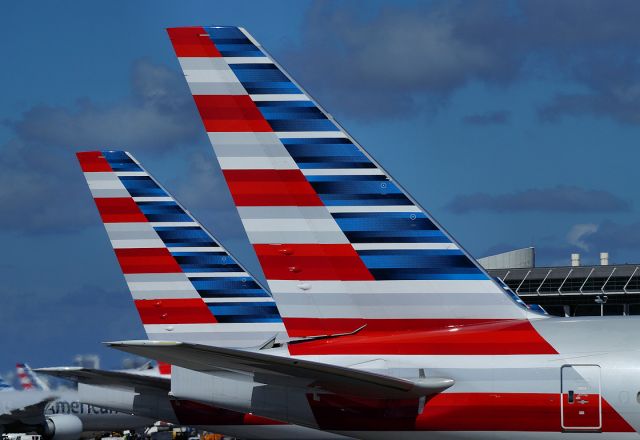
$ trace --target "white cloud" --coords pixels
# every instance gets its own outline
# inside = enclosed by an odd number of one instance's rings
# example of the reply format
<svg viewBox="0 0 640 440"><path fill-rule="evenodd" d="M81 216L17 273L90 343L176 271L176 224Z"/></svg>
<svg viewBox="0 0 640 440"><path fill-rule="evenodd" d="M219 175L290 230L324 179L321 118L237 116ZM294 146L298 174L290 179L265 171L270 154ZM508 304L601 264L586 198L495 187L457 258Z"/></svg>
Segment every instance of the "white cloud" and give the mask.
<svg viewBox="0 0 640 440"><path fill-rule="evenodd" d="M597 232L599 228L599 225L591 223L584 224L577 224L572 227L569 231L567 235L567 242L585 251L589 251L589 245L586 241L587 237Z"/></svg>

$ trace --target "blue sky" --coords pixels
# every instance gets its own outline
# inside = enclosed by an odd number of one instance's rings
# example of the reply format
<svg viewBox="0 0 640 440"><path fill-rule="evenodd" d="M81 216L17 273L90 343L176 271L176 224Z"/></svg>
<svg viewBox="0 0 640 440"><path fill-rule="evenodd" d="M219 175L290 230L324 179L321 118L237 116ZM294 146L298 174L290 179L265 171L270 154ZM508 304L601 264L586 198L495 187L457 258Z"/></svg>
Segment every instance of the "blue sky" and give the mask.
<svg viewBox="0 0 640 440"><path fill-rule="evenodd" d="M613 262L640 262L640 200L635 183L640 133L640 29L637 25L640 2L578 0L547 1L406 2L306 1L249 2L237 1L10 2L4 5L0 19L0 45L5 62L0 72L0 238L5 250L0 261L0 321L3 325L0 371L8 371L17 360L43 366L67 364L76 353L100 353L108 366L117 366L121 355L101 347L101 341L145 336L74 156L74 151L107 147L127 149L252 269L256 260L237 225L238 219L163 28L173 25L226 24L245 26L333 116L476 257L527 245L536 246L539 264L567 264L571 252L580 251L587 262L596 260L599 251L609 251Z"/></svg>

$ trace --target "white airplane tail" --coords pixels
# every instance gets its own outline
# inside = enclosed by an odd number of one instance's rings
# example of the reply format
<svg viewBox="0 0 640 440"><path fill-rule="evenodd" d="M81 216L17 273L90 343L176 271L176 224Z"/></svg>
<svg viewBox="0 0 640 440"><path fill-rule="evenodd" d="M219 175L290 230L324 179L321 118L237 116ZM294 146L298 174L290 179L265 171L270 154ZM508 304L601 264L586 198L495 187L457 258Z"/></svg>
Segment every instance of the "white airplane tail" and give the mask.
<svg viewBox="0 0 640 440"><path fill-rule="evenodd" d="M122 151L95 151L78 153L79 161L149 339L162 339L234 347L250 347L260 344L284 330L277 307L269 294L175 199L150 176L130 154Z"/></svg>
<svg viewBox="0 0 640 440"><path fill-rule="evenodd" d="M243 28L215 26L168 29L170 38L249 238L255 250L290 336L332 335L355 332L383 334L396 331L444 330L461 325L521 321L525 335L532 330L526 319L530 312L499 285L404 189L297 84L283 70Z"/></svg>

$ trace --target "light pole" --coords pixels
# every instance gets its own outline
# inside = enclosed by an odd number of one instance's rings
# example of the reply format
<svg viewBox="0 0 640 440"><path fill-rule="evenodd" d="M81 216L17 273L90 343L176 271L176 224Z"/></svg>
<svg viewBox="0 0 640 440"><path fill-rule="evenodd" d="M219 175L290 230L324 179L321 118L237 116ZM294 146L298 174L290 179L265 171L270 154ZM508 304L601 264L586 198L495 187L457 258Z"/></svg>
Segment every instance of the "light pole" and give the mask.
<svg viewBox="0 0 640 440"><path fill-rule="evenodd" d="M595 300L596 303L600 304L601 312L601 316L605 315L604 314L604 304L607 302L608 298L606 295L598 295Z"/></svg>

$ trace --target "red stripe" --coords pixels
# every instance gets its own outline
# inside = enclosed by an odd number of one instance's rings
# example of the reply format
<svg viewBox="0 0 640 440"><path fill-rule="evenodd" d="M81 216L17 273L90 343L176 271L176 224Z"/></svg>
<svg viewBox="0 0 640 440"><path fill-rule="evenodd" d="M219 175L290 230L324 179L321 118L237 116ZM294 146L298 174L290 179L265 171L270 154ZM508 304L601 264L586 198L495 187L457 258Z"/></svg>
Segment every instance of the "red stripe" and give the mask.
<svg viewBox="0 0 640 440"><path fill-rule="evenodd" d="M285 423L249 414L224 409L210 405L192 401L171 399L171 403L178 420L181 424L186 426L209 425L229 425L236 426L285 425Z"/></svg>
<svg viewBox="0 0 640 440"><path fill-rule="evenodd" d="M182 271L180 267L168 250L164 248L139 249L135 248L133 249L114 249L122 270L124 274L159 273L181 273Z"/></svg>
<svg viewBox="0 0 640 440"><path fill-rule="evenodd" d="M353 335L347 335L336 338L289 344L289 350L292 355L430 355L513 355L536 354L557 354L556 350L538 333L528 320L498 320L478 324L478 320L427 320L419 325L413 320L414 327L433 328L429 330L406 330L404 320L392 319L368 319L366 320L353 320L362 325L367 324L365 328ZM312 322L301 322L299 318L293 325L306 330L308 336L313 331ZM290 336L296 336L296 332L289 326L291 318L285 318L284 322ZM326 328L318 328L316 334L326 334ZM321 320L316 320L321 326Z"/></svg>
<svg viewBox="0 0 640 440"><path fill-rule="evenodd" d="M229 188L237 206L323 206L322 202L313 188L299 169L290 170L223 170Z"/></svg>
<svg viewBox="0 0 640 440"><path fill-rule="evenodd" d="M191 299L173 299L151 300L136 300L135 304L143 324L190 324L213 323L217 322L215 318L207 306L201 298L195 298Z"/></svg>
<svg viewBox="0 0 640 440"><path fill-rule="evenodd" d="M113 172L111 167L101 152L97 151L91 152L81 152L75 153L78 159L83 172Z"/></svg>
<svg viewBox="0 0 640 440"><path fill-rule="evenodd" d="M108 223L137 222L147 222L146 218L139 208L135 201L131 198L95 198L94 200L98 209L103 222Z"/></svg>
<svg viewBox="0 0 640 440"><path fill-rule="evenodd" d="M248 95L193 95L197 107L205 126L206 132L269 132L273 131L271 127Z"/></svg>
<svg viewBox="0 0 640 440"><path fill-rule="evenodd" d="M221 57L220 53L204 28L200 27L186 27L182 28L168 28L167 30L177 57Z"/></svg>
<svg viewBox="0 0 640 440"><path fill-rule="evenodd" d="M171 375L171 364L170 364L163 362L158 362L158 369L160 374L163 375Z"/></svg>
<svg viewBox="0 0 640 440"><path fill-rule="evenodd" d="M428 400L422 413L417 415L417 400L391 401L350 398L333 395L308 396L308 401L321 429L329 429L375 431L482 431L561 432L560 407L560 395L548 393L450 393L437 394ZM626 420L622 417L603 399L602 404L603 432L635 432Z"/></svg>
<svg viewBox="0 0 640 440"><path fill-rule="evenodd" d="M350 244L280 244L276 245L264 244L256 244L254 247L265 275L267 279L276 280L342 280L346 281L359 280L374 280L372 276L356 252Z"/></svg>

